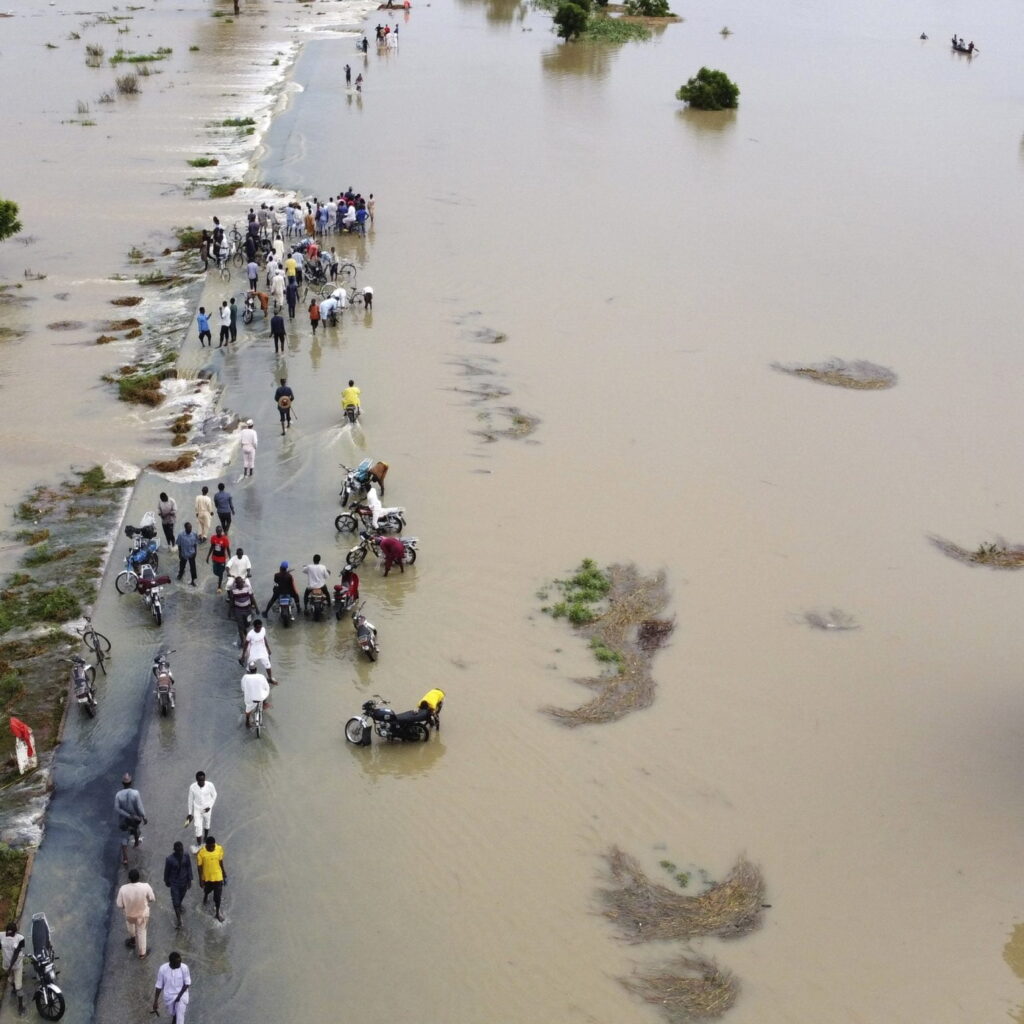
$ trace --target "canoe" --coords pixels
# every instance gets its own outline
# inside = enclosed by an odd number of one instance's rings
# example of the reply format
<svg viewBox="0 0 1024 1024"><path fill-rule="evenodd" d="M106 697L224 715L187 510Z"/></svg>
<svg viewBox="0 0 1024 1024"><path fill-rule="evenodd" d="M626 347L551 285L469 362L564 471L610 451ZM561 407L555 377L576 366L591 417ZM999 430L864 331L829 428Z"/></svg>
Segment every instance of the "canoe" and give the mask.
<svg viewBox="0 0 1024 1024"><path fill-rule="evenodd" d="M965 46L964 47L958 46L952 46L952 49L957 52L962 53L973 56L974 53L978 52L976 48L972 50Z"/></svg>

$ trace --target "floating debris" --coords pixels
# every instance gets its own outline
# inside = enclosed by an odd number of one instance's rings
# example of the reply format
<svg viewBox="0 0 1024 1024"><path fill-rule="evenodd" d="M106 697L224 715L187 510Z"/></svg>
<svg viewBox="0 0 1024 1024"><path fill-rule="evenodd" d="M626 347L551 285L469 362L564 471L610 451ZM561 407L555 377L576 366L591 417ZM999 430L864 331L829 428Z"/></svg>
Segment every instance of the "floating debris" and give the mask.
<svg viewBox="0 0 1024 1024"><path fill-rule="evenodd" d="M860 626L853 617L837 608L832 608L828 612L822 613L812 611L804 614L803 619L807 625L817 629L838 631L857 630Z"/></svg>
<svg viewBox="0 0 1024 1024"><path fill-rule="evenodd" d="M928 538L938 549L948 556L968 565L977 566L984 566L995 569L1014 570L1024 568L1024 546L1007 544L1005 540L999 539L992 543L982 543L973 552L940 537L932 535Z"/></svg>
<svg viewBox="0 0 1024 1024"><path fill-rule="evenodd" d="M659 967L648 968L620 981L627 990L660 1008L665 1019L672 1024L685 1024L689 1022L718 1018L733 1006L739 993L739 982L731 972L718 966L714 960L690 953L679 957Z"/></svg>
<svg viewBox="0 0 1024 1024"><path fill-rule="evenodd" d="M865 361L857 361L850 363L835 358L827 363L806 365L797 364L789 365L773 363L772 368L784 373L811 379L824 384L852 389L869 390L886 389L895 386L898 379L896 374L890 369Z"/></svg>

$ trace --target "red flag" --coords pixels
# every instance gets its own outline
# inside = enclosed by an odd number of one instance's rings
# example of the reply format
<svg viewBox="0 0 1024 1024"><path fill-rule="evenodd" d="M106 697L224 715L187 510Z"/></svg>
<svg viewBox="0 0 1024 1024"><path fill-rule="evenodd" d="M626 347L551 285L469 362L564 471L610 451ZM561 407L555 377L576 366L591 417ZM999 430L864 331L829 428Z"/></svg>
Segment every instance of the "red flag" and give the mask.
<svg viewBox="0 0 1024 1024"><path fill-rule="evenodd" d="M10 729L12 734L17 738L22 740L26 745L29 757L35 756L32 730L22 721L12 716L10 719Z"/></svg>

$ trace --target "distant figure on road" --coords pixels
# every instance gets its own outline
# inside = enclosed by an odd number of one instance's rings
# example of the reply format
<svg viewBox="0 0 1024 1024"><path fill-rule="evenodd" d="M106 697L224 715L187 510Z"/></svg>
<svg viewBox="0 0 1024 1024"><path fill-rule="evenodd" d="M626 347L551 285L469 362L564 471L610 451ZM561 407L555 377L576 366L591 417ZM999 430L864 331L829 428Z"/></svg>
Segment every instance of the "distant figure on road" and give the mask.
<svg viewBox="0 0 1024 1024"><path fill-rule="evenodd" d="M155 902L155 894L149 883L141 881L140 871L133 868L128 875L129 881L120 887L116 899L116 906L123 910L129 938L125 940L125 946L130 949L135 948L140 959L147 958L147 930L149 918L149 904Z"/></svg>
<svg viewBox="0 0 1024 1024"><path fill-rule="evenodd" d="M287 378L280 378L280 386L276 389L274 397L280 416L282 436L291 425L291 408L294 401L294 394L292 390L287 384Z"/></svg>
<svg viewBox="0 0 1024 1024"><path fill-rule="evenodd" d="M185 854L183 845L179 840L173 844L173 853L166 858L164 869L164 883L169 889L176 920L176 928L180 928L182 923L181 918L182 905L186 893L191 887L193 879L193 872L191 858Z"/></svg>
<svg viewBox="0 0 1024 1024"><path fill-rule="evenodd" d="M346 64L344 68L346 81L347 86L351 85L352 79L351 68L349 64Z"/></svg>
<svg viewBox="0 0 1024 1024"><path fill-rule="evenodd" d="M230 553L230 540L223 527L218 526L211 537L206 560L209 564L212 560L212 570L217 579L217 594L221 593L223 588L223 578L228 557Z"/></svg>
<svg viewBox="0 0 1024 1024"><path fill-rule="evenodd" d="M200 842L209 832L212 810L217 799L217 791L213 784L207 781L204 771L198 771L195 776L195 782L190 785L187 800L188 812L186 823L193 823L196 837L196 848L198 849Z"/></svg>
<svg viewBox="0 0 1024 1024"><path fill-rule="evenodd" d="M213 500L209 495L209 486L203 486L201 493L195 500L195 514L198 526L198 541L203 544L209 536L212 519L215 509Z"/></svg>
<svg viewBox="0 0 1024 1024"><path fill-rule="evenodd" d="M185 1016L189 1000L189 991L191 983L189 968L182 961L180 954L176 951L170 953L168 961L159 968L157 976L152 1009L152 1013L158 1016L158 998L163 995L165 1007L173 1024L185 1024Z"/></svg>
<svg viewBox="0 0 1024 1024"><path fill-rule="evenodd" d="M240 443L243 460L243 475L253 476L254 464L258 439L257 433L253 427L253 419L248 419L240 434Z"/></svg>
<svg viewBox="0 0 1024 1024"><path fill-rule="evenodd" d="M165 492L160 492L157 511L160 518L164 534L168 547L174 548L175 543L175 534L174 529L176 521L177 507L175 500L168 497Z"/></svg>
<svg viewBox="0 0 1024 1024"><path fill-rule="evenodd" d="M229 532L234 512L233 501L230 494L226 489L224 483L219 483L217 492L214 496L214 503L221 524L225 532Z"/></svg>
<svg viewBox="0 0 1024 1024"><path fill-rule="evenodd" d="M191 522L185 522L183 533L179 534L176 541L179 559L179 570L177 580L182 581L186 565L190 568L191 585L195 587L197 578L196 557L198 549L198 538L192 530Z"/></svg>
<svg viewBox="0 0 1024 1024"><path fill-rule="evenodd" d="M134 837L134 845L138 848L143 838L139 832L139 825L148 822L139 792L132 787L132 777L130 773L125 773L122 779L122 790L116 794L114 803L115 811L118 817L118 826L123 834L121 842L121 859L124 866L128 866L127 849L129 837Z"/></svg>

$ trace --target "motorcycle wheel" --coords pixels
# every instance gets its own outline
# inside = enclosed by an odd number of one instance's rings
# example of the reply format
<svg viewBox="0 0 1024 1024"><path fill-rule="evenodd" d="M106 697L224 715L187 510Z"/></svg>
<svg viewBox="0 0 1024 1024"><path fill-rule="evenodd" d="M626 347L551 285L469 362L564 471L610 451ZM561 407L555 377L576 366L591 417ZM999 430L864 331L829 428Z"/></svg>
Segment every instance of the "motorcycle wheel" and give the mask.
<svg viewBox="0 0 1024 1024"><path fill-rule="evenodd" d="M374 646L370 646L366 648L366 653L368 658L371 662L375 662L377 658L377 648Z"/></svg>
<svg viewBox="0 0 1024 1024"><path fill-rule="evenodd" d="M366 548L362 547L353 553L348 554L346 561L349 565L354 568L362 564L366 556Z"/></svg>
<svg viewBox="0 0 1024 1024"><path fill-rule="evenodd" d="M253 312L248 309L243 311L242 319L244 323L248 325L252 322L253 318Z"/></svg>
<svg viewBox="0 0 1024 1024"><path fill-rule="evenodd" d="M36 993L35 999L37 1010L40 1016L49 1021L56 1021L61 1019L65 1012L66 1005L63 993L45 992L41 991Z"/></svg>
<svg viewBox="0 0 1024 1024"><path fill-rule="evenodd" d="M417 552L415 548L407 547L405 550L404 564L411 565L415 563L417 555Z"/></svg>
<svg viewBox="0 0 1024 1024"><path fill-rule="evenodd" d="M138 574L128 570L122 570L115 579L115 586L119 594L130 593L136 591L139 580Z"/></svg>
<svg viewBox="0 0 1024 1024"><path fill-rule="evenodd" d="M340 532L354 532L357 527L357 522L355 516L349 513L345 513L336 517L335 522L336 530Z"/></svg>
<svg viewBox="0 0 1024 1024"><path fill-rule="evenodd" d="M158 554L154 552L149 559L149 563L154 568L154 572L158 572L159 566L159 558Z"/></svg>
<svg viewBox="0 0 1024 1024"><path fill-rule="evenodd" d="M409 729L410 739L414 741L421 741L425 742L429 741L429 731L427 727L421 723L414 723Z"/></svg>
<svg viewBox="0 0 1024 1024"><path fill-rule="evenodd" d="M385 518L382 525L389 531L397 533L401 533L406 524L403 518L398 513L390 513Z"/></svg>
<svg viewBox="0 0 1024 1024"><path fill-rule="evenodd" d="M345 732L346 740L356 745L362 745L364 740L364 727L360 717L351 717L345 725Z"/></svg>
<svg viewBox="0 0 1024 1024"><path fill-rule="evenodd" d="M159 627L162 623L162 609L159 603L154 603L152 607L153 616L156 624Z"/></svg>
<svg viewBox="0 0 1024 1024"><path fill-rule="evenodd" d="M85 668L85 675L89 688L90 692L94 692L94 687L96 675L96 671L94 666L90 665Z"/></svg>
<svg viewBox="0 0 1024 1024"><path fill-rule="evenodd" d="M94 718L96 714L97 704L93 695L89 699L84 706L87 714L90 718Z"/></svg>
<svg viewBox="0 0 1024 1024"><path fill-rule="evenodd" d="M291 616L287 612L283 612L280 617L282 624L284 628L288 628L291 623Z"/></svg>
<svg viewBox="0 0 1024 1024"><path fill-rule="evenodd" d="M159 702L160 706L160 712L162 716L166 717L169 713L169 701L165 697L161 697Z"/></svg>

